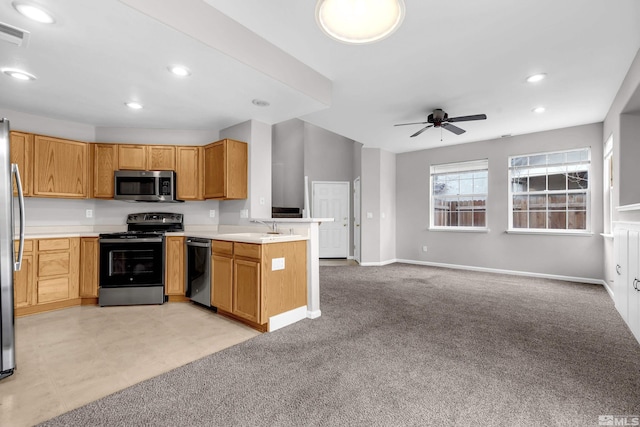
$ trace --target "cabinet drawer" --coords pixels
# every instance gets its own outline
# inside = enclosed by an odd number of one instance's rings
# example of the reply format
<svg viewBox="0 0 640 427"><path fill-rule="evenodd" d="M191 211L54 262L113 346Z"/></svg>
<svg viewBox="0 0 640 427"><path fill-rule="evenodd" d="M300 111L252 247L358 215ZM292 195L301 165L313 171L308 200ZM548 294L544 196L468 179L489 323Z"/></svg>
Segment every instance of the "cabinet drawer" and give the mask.
<svg viewBox="0 0 640 427"><path fill-rule="evenodd" d="M70 285L68 277L62 277L60 278L39 280L37 284L37 303L44 303L69 299L69 291Z"/></svg>
<svg viewBox="0 0 640 427"><path fill-rule="evenodd" d="M33 241L31 240L25 240L24 243L24 253L33 252ZM14 249L16 253L18 252L19 248L19 243L18 241L14 241Z"/></svg>
<svg viewBox="0 0 640 427"><path fill-rule="evenodd" d="M38 256L38 263L37 276L42 277L58 275L65 275L70 274L70 252L60 252L58 253L40 253Z"/></svg>
<svg viewBox="0 0 640 427"><path fill-rule="evenodd" d="M233 255L233 242L217 240L212 240L212 253L219 254Z"/></svg>
<svg viewBox="0 0 640 427"><path fill-rule="evenodd" d="M65 238L63 239L44 239L38 241L38 251L61 250L68 250L70 247L70 239Z"/></svg>
<svg viewBox="0 0 640 427"><path fill-rule="evenodd" d="M261 258L261 245L259 244L240 243L236 243L234 249L236 257L237 256L259 259Z"/></svg>

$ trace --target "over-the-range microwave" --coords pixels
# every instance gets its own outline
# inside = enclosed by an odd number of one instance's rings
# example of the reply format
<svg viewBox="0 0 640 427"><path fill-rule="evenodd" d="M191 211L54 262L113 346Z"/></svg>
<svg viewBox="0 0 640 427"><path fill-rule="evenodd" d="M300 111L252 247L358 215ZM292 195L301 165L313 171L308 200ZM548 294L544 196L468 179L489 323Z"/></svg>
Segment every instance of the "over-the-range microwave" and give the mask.
<svg viewBox="0 0 640 427"><path fill-rule="evenodd" d="M146 171L120 170L114 172L114 199L118 200L148 202L183 202L177 199L176 192L176 175L174 171Z"/></svg>

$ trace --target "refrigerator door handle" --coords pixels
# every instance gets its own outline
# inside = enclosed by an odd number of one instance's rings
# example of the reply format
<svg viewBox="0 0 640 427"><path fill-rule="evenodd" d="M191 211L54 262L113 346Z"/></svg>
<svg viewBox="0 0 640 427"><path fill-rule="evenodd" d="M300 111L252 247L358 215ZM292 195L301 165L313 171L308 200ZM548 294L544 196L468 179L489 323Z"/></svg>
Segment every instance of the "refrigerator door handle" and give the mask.
<svg viewBox="0 0 640 427"><path fill-rule="evenodd" d="M23 257L25 234L25 224L26 220L25 215L23 189L19 169L17 164L11 164L11 169L13 174L15 175L18 194L19 210L20 214L19 233L19 242L18 259L14 266L14 271L20 271Z"/></svg>

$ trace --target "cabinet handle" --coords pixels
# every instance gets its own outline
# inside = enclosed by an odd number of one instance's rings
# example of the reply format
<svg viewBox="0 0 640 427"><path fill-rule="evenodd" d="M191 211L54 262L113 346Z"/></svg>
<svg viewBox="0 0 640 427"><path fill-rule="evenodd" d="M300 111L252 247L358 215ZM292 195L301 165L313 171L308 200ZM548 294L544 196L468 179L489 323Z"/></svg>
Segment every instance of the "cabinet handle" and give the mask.
<svg viewBox="0 0 640 427"><path fill-rule="evenodd" d="M616 273L619 275L621 275L621 267L618 263L615 268L616 269Z"/></svg>
<svg viewBox="0 0 640 427"><path fill-rule="evenodd" d="M636 291L639 291L637 284L638 284L638 280L639 279L635 278L634 277L633 286Z"/></svg>

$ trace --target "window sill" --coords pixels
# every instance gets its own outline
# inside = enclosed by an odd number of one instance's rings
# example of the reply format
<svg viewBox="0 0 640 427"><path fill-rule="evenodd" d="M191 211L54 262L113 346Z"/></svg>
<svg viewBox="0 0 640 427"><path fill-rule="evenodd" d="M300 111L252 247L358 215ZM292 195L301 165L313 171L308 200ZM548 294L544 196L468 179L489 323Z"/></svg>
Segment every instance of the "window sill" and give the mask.
<svg viewBox="0 0 640 427"><path fill-rule="evenodd" d="M487 228L465 227L429 227L427 231L446 232L457 232L478 233L487 233L491 230Z"/></svg>
<svg viewBox="0 0 640 427"><path fill-rule="evenodd" d="M551 230L540 230L518 229L508 229L505 233L512 234L518 234L541 235L564 236L575 236L588 237L593 236L594 233L587 231L577 231L557 230L559 231Z"/></svg>

